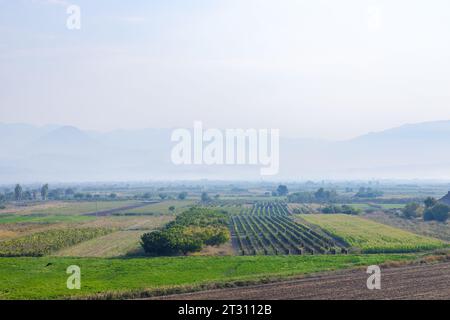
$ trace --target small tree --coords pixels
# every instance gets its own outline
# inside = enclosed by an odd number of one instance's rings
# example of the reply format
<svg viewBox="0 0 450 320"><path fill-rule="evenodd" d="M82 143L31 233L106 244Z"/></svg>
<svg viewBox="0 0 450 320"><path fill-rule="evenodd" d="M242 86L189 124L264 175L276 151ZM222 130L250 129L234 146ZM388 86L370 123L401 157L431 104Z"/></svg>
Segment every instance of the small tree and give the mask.
<svg viewBox="0 0 450 320"><path fill-rule="evenodd" d="M19 184L18 183L15 187L14 194L15 196L15 200L18 201L22 199L22 195L23 191L21 185Z"/></svg>
<svg viewBox="0 0 450 320"><path fill-rule="evenodd" d="M47 200L49 187L48 184L46 184L42 186L41 191L41 196L42 200Z"/></svg>
<svg viewBox="0 0 450 320"><path fill-rule="evenodd" d="M281 196L285 196L289 193L288 189L286 185L279 185L277 189L277 194Z"/></svg>
<svg viewBox="0 0 450 320"><path fill-rule="evenodd" d="M80 193L76 193L74 196L75 199L79 200L84 198L85 196L84 194L79 192Z"/></svg>
<svg viewBox="0 0 450 320"><path fill-rule="evenodd" d="M70 197L74 196L75 193L73 189L72 188L68 188L64 191L65 197Z"/></svg>
<svg viewBox="0 0 450 320"><path fill-rule="evenodd" d="M432 209L433 215L435 220L441 222L446 222L449 217L450 207L444 204L436 204Z"/></svg>
<svg viewBox="0 0 450 320"><path fill-rule="evenodd" d="M405 206L402 211L404 217L407 218L415 218L419 217L423 214L423 210L419 203L412 202L414 203L410 203Z"/></svg>
<svg viewBox="0 0 450 320"><path fill-rule="evenodd" d="M175 211L175 206L171 206L167 209L172 213Z"/></svg>
<svg viewBox="0 0 450 320"><path fill-rule="evenodd" d="M144 193L142 197L145 199L151 199L152 198L152 194L148 192L146 193Z"/></svg>
<svg viewBox="0 0 450 320"><path fill-rule="evenodd" d="M321 188L319 189L314 193L314 197L318 200L327 200L328 196L327 192L323 189L325 188Z"/></svg>
<svg viewBox="0 0 450 320"><path fill-rule="evenodd" d="M167 195L163 193L160 193L159 196L161 199L162 200L166 199L167 197Z"/></svg>
<svg viewBox="0 0 450 320"><path fill-rule="evenodd" d="M450 211L450 207L444 204L437 203L439 204L437 204L431 208L427 209L425 213L424 214L424 220L426 221L435 220L440 222L444 222L448 220Z"/></svg>
<svg viewBox="0 0 450 320"><path fill-rule="evenodd" d="M209 195L205 192L204 191L201 195L201 200L202 202L206 202L210 201L210 199Z"/></svg>
<svg viewBox="0 0 450 320"><path fill-rule="evenodd" d="M178 199L181 200L185 200L188 194L186 193L188 192L180 192L182 193L178 194Z"/></svg>
<svg viewBox="0 0 450 320"><path fill-rule="evenodd" d="M141 238L141 244L147 254L152 255L160 255L171 254L173 250L172 245L170 240L163 231L156 231L144 234Z"/></svg>
<svg viewBox="0 0 450 320"><path fill-rule="evenodd" d="M430 208L436 205L437 204L437 200L436 199L432 197L429 197L425 199L424 203L426 208Z"/></svg>
<svg viewBox="0 0 450 320"><path fill-rule="evenodd" d="M431 209L426 209L423 215L424 222L425 221L430 221L434 220L434 217L432 212Z"/></svg>

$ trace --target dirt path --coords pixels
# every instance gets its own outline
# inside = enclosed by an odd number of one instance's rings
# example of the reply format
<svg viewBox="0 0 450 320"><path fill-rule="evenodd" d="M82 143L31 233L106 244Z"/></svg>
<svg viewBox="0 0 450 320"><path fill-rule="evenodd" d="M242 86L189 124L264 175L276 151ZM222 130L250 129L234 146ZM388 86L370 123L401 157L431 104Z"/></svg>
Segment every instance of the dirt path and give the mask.
<svg viewBox="0 0 450 320"><path fill-rule="evenodd" d="M366 282L369 275L363 270L353 270L343 271L301 279L247 287L215 290L187 294L183 294L161 297L157 299L198 300L242 300L277 299L288 300L295 299L299 300L310 299L318 300L323 299L349 299L353 300L380 299L450 299L450 263L439 263L439 264L416 266L408 266L381 270L381 290L367 290Z"/></svg>
<svg viewBox="0 0 450 320"><path fill-rule="evenodd" d="M111 209L102 210L95 212L84 213L83 215L90 216L97 216L101 217L103 216L107 216L120 212L128 210L131 210L151 205L152 204L158 203L157 201L155 202L145 202L127 206Z"/></svg>

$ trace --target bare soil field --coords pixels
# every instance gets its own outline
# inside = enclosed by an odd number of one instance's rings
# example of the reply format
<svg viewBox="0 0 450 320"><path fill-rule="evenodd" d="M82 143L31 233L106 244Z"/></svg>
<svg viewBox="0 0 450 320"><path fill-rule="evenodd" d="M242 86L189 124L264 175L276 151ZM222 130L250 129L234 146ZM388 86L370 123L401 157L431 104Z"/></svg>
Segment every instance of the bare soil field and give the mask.
<svg viewBox="0 0 450 320"><path fill-rule="evenodd" d="M366 284L368 275L364 269L342 271L308 277L302 279L279 282L268 284L236 288L212 290L207 291L158 297L155 299L182 300L254 300L260 299L275 300L346 300L411 299L450 299L450 262L432 264L386 268L381 268L381 290L368 290Z"/></svg>

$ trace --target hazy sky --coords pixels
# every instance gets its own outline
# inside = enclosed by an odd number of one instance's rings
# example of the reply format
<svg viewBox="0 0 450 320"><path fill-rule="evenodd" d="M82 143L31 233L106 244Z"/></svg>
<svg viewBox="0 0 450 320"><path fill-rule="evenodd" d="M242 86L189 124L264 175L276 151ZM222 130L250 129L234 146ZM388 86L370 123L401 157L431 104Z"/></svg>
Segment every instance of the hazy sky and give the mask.
<svg viewBox="0 0 450 320"><path fill-rule="evenodd" d="M312 137L342 139L411 122L450 119L450 2L446 0L388 0L384 1L344 0L340 1L300 0L150 0L134 1L112 0L0 0L0 122L24 122L42 125L50 123L69 124L85 129L107 130L119 128L166 127L192 127L194 119L203 121L206 127L233 128L279 128L284 136ZM81 30L67 30L66 25L68 3L79 5L81 9Z"/></svg>

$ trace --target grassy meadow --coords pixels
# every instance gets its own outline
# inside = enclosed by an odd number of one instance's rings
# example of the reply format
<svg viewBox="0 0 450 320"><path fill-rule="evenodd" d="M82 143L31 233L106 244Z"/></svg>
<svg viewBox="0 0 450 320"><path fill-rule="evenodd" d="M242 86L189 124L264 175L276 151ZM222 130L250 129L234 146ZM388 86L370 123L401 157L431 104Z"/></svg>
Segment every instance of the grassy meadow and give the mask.
<svg viewBox="0 0 450 320"><path fill-rule="evenodd" d="M124 259L44 257L40 258L0 258L0 299L61 299L77 297L90 297L103 298L114 297L118 298L137 297L160 290L171 290L187 288L192 289L207 284L217 284L236 281L258 281L262 279L274 277L281 278L366 265L379 264L389 261L406 261L414 259L416 255L404 254L374 254L376 255L300 256L296 255L284 256L238 256L216 257L169 257ZM78 265L81 270L81 290L69 290L66 286L67 277L66 268L72 265Z"/></svg>

